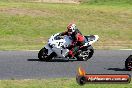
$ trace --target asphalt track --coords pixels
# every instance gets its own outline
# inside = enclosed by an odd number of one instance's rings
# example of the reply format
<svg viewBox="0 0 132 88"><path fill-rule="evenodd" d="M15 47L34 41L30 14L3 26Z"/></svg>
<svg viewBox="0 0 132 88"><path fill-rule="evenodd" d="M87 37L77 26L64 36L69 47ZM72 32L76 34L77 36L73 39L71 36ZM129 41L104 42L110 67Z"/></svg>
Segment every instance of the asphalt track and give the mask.
<svg viewBox="0 0 132 88"><path fill-rule="evenodd" d="M90 59L87 61L76 61L58 60L54 60L50 62L43 62L38 60L37 56L38 52L36 51L0 51L0 79L38 79L49 78L68 77L75 77L78 67L80 66L84 68L88 74L130 74L132 77L132 71L126 71L124 67L124 63L127 57L131 54L132 54L132 50L95 50L94 56Z"/></svg>

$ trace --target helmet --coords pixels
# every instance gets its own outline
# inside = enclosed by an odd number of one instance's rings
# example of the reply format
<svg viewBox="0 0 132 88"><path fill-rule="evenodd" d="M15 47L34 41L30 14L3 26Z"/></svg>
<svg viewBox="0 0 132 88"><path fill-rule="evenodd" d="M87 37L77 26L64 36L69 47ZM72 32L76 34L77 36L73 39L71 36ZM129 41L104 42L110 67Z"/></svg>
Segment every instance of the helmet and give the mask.
<svg viewBox="0 0 132 88"><path fill-rule="evenodd" d="M75 33L76 25L71 23L71 25L70 23L67 27L68 31L68 33L72 34L74 31Z"/></svg>

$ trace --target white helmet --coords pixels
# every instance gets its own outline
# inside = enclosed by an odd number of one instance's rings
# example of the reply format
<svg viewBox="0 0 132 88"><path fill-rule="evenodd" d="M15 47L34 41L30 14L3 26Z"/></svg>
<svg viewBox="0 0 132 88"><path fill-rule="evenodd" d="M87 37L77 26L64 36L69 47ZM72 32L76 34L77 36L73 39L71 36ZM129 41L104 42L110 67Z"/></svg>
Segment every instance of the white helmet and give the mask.
<svg viewBox="0 0 132 88"><path fill-rule="evenodd" d="M76 26L76 25L72 23L68 25L67 28L68 32L72 32L71 33L75 32Z"/></svg>

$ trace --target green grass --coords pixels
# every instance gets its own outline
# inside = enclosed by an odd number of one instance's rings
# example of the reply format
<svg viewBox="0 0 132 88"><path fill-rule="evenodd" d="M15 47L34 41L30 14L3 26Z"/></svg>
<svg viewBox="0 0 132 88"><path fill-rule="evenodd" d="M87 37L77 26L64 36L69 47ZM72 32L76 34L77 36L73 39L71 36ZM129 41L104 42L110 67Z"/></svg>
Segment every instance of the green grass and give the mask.
<svg viewBox="0 0 132 88"><path fill-rule="evenodd" d="M0 88L117 88L118 85L118 88L131 88L132 84L132 83L128 84L86 84L82 86L81 86L77 84L75 79L71 78L57 78L55 79L50 79L34 80L25 80L27 79L23 80L1 80L0 83Z"/></svg>
<svg viewBox="0 0 132 88"><path fill-rule="evenodd" d="M131 5L132 4L132 0L82 0L82 3L92 4L96 4L100 5L98 4L103 5L104 3L104 5L108 4L106 5L120 5L127 4Z"/></svg>
<svg viewBox="0 0 132 88"><path fill-rule="evenodd" d="M31 2L36 0L0 0L0 2Z"/></svg>
<svg viewBox="0 0 132 88"><path fill-rule="evenodd" d="M22 50L29 49L40 49L46 43L48 38L53 34L60 32L65 31L67 24L73 21L76 23L81 32L85 35L92 34L96 34L100 36L100 40L93 46L97 49L113 49L128 48L132 48L132 6L128 4L112 5L108 5L102 4L104 5L92 4L59 4L37 3L26 3L18 2L20 3L12 2L13 3L7 2L1 2L0 5L0 50L15 50L15 49L19 50L24 49Z"/></svg>

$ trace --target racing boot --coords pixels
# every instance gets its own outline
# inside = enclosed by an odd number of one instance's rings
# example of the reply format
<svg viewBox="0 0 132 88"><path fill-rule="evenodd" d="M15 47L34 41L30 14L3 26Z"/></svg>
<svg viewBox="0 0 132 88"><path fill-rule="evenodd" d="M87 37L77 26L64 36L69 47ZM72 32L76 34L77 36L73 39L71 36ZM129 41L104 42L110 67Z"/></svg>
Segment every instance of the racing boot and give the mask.
<svg viewBox="0 0 132 88"><path fill-rule="evenodd" d="M69 59L75 59L74 56L74 54L72 50L70 50L68 54Z"/></svg>

